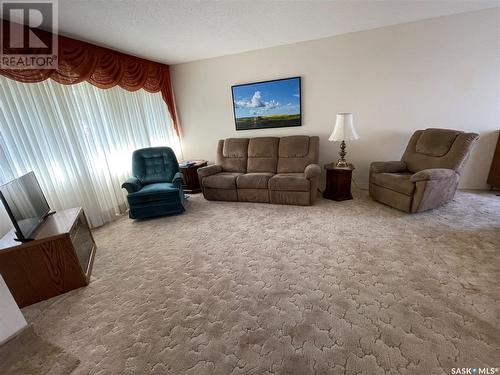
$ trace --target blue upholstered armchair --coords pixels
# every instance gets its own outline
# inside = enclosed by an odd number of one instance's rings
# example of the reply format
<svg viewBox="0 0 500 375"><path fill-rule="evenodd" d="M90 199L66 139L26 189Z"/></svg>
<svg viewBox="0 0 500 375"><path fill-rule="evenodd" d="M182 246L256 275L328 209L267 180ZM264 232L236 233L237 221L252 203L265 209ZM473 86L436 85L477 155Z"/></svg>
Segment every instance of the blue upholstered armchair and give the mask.
<svg viewBox="0 0 500 375"><path fill-rule="evenodd" d="M153 147L151 148L145 148L134 151L132 157L132 177L122 184L122 188L126 189L128 193L127 197L129 205L129 217L133 219L137 219L181 213L184 211L184 194L182 188L183 177L179 170L179 164L173 151L168 147Z"/></svg>

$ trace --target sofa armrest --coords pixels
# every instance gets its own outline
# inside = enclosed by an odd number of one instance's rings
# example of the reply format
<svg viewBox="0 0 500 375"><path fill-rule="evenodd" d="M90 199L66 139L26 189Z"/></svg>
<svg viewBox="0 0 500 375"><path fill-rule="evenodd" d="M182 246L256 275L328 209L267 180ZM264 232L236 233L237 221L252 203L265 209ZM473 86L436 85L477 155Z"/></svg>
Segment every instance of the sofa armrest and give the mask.
<svg viewBox="0 0 500 375"><path fill-rule="evenodd" d="M142 185L140 181L137 177L131 177L125 181L122 185L121 188L125 188L129 194L130 193L131 193L139 191L142 187Z"/></svg>
<svg viewBox="0 0 500 375"><path fill-rule="evenodd" d="M181 172L177 172L174 176L172 180L172 183L178 187L182 186L183 180L184 182L183 174Z"/></svg>
<svg viewBox="0 0 500 375"><path fill-rule="evenodd" d="M211 165L203 167L202 167L197 170L198 176L201 178L205 177L218 173L222 171L222 167L219 165Z"/></svg>
<svg viewBox="0 0 500 375"><path fill-rule="evenodd" d="M415 182L421 181L438 180L450 178L455 176L456 174L455 170L449 169L437 168L432 169L426 169L418 172L414 174L410 177L410 181Z"/></svg>
<svg viewBox="0 0 500 375"><path fill-rule="evenodd" d="M394 173L403 172L407 170L407 166L405 162L403 161L386 161L382 162L372 162L370 166L370 173Z"/></svg>
<svg viewBox="0 0 500 375"><path fill-rule="evenodd" d="M321 173L321 169L319 165L317 164L310 164L308 165L307 165L304 171L304 174L307 179L310 179L319 176Z"/></svg>

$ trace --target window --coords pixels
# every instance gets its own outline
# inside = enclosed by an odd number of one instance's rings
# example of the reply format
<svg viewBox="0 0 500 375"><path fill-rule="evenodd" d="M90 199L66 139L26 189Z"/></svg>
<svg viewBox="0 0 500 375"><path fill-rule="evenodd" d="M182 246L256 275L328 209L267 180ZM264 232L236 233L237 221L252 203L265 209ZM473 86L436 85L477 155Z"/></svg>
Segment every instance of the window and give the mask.
<svg viewBox="0 0 500 375"><path fill-rule="evenodd" d="M97 88L86 82L75 85L65 86L51 80L33 84L21 83L0 76L0 184L33 170L39 181L52 209L60 209L82 205L92 226L99 226L126 211L126 194L121 188L121 183L131 174L131 154L135 149L153 146L170 146L179 156L180 142L173 127L170 115L160 93L151 94L143 90L129 92L117 87L105 90Z"/></svg>

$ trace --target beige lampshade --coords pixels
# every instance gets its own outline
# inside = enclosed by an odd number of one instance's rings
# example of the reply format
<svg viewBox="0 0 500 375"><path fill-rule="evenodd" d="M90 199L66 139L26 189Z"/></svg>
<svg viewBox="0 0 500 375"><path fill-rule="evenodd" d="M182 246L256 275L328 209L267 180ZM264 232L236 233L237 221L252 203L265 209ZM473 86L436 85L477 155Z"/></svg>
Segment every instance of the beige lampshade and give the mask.
<svg viewBox="0 0 500 375"><path fill-rule="evenodd" d="M359 137L354 127L353 122L353 113L338 113L336 116L336 121L334 129L332 133L329 138L329 141L341 141L354 140L359 138Z"/></svg>

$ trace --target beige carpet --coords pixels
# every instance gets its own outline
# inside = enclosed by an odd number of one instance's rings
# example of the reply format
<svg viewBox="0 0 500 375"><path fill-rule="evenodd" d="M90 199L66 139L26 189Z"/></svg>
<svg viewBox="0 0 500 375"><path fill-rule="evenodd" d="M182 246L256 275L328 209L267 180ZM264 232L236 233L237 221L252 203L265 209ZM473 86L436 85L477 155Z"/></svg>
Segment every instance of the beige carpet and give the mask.
<svg viewBox="0 0 500 375"><path fill-rule="evenodd" d="M455 201L435 211L410 216L371 201L364 192L357 192L355 200L338 203L321 199L314 207L302 207L244 203L206 202L201 195L191 197L183 215L138 222L123 218L94 232L99 249L90 286L24 309L25 316L43 338L78 358L81 362L73 374L387 374L450 374L453 367L500 367L500 198L491 194L459 193Z"/></svg>
<svg viewBox="0 0 500 375"><path fill-rule="evenodd" d="M30 325L17 336L0 347L0 374L5 375L64 375L69 374L79 365L79 360L74 356L67 353L64 349L57 347L43 339L35 332L34 328Z"/></svg>

